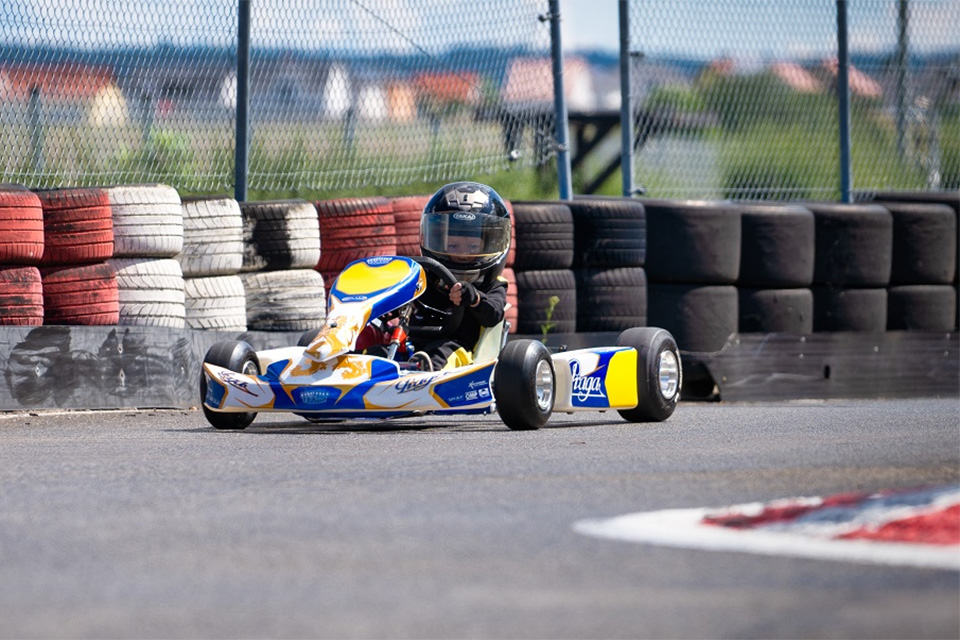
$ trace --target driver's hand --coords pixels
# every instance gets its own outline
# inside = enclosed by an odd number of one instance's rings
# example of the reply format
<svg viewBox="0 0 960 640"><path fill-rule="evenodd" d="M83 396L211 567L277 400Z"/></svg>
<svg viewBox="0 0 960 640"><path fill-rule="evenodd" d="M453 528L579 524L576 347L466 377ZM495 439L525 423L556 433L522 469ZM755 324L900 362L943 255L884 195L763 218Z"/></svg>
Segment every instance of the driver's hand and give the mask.
<svg viewBox="0 0 960 640"><path fill-rule="evenodd" d="M475 287L470 283L466 283L461 281L452 286L449 295L449 299L454 305L458 306L463 302L470 307L476 306L479 302L479 294Z"/></svg>
<svg viewBox="0 0 960 640"><path fill-rule="evenodd" d="M463 294L463 287L461 282L458 282L452 286L449 293L449 298L452 304L456 306L459 306L461 302Z"/></svg>

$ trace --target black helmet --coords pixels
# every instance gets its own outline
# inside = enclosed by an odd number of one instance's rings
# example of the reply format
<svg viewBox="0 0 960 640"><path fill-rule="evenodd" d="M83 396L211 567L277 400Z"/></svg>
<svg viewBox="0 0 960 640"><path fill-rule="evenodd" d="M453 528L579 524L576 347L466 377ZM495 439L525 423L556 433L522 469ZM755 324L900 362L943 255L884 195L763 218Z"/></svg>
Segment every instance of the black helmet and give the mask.
<svg viewBox="0 0 960 640"><path fill-rule="evenodd" d="M421 216L420 243L422 254L435 259L446 267L460 280L478 284L488 284L500 275L505 264L511 238L510 218L504 201L491 187L475 182L456 182L443 187L435 193L427 203Z"/></svg>

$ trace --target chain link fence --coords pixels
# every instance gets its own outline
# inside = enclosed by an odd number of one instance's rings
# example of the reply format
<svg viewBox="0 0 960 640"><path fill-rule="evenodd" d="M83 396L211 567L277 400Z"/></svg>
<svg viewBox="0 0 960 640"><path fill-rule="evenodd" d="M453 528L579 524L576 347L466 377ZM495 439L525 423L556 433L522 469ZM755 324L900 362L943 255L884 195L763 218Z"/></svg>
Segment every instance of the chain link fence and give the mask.
<svg viewBox="0 0 960 640"><path fill-rule="evenodd" d="M383 0L272 0L252 3L250 21L250 143L248 183L251 190L278 192L293 190L333 191L489 173L512 165L542 164L554 154L549 24L537 18L548 9L546 0L488 0L465 11L461 0L413 0L400 3ZM236 0L91 0L63 4L23 0L7 0L0 7L0 180L35 187L163 181L185 192L229 192L233 186L237 96L238 5Z"/></svg>
<svg viewBox="0 0 960 640"><path fill-rule="evenodd" d="M833 0L630 0L631 95L635 116L634 181L650 195L715 198L834 199L840 195L840 155L837 83L837 2ZM960 188L960 0L851 0L847 3L849 66L851 170L854 190Z"/></svg>

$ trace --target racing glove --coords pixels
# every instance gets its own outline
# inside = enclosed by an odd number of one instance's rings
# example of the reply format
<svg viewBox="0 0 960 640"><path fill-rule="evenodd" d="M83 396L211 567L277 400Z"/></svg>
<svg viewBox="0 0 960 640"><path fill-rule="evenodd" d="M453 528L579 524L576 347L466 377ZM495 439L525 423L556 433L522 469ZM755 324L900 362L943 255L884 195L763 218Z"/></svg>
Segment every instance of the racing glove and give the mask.
<svg viewBox="0 0 960 640"><path fill-rule="evenodd" d="M474 285L468 282L460 281L461 286L462 302L466 307L473 307L479 302L480 294Z"/></svg>

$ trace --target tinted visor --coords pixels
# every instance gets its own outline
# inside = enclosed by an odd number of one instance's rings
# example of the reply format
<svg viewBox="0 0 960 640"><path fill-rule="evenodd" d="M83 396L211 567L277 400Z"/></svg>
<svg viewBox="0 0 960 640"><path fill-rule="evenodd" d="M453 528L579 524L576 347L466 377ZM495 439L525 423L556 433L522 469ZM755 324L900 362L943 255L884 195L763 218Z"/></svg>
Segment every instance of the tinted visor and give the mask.
<svg viewBox="0 0 960 640"><path fill-rule="evenodd" d="M463 265L463 268L479 268L495 262L510 248L510 219L476 212L445 212L424 214L421 219L421 244L424 249L446 259L449 265Z"/></svg>

